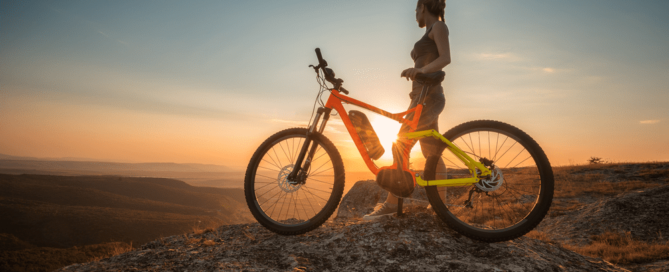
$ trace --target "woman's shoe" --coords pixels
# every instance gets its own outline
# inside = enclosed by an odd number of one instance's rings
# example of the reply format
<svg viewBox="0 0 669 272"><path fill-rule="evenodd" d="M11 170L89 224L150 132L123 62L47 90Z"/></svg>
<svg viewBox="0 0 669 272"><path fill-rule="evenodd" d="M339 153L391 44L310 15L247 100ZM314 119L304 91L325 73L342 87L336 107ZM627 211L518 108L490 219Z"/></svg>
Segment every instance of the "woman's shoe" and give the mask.
<svg viewBox="0 0 669 272"><path fill-rule="evenodd" d="M374 211L367 215L363 216L363 220L368 221L376 220L384 217L391 216L397 213L398 208L397 204L392 204L385 202L384 203L380 203L375 207Z"/></svg>

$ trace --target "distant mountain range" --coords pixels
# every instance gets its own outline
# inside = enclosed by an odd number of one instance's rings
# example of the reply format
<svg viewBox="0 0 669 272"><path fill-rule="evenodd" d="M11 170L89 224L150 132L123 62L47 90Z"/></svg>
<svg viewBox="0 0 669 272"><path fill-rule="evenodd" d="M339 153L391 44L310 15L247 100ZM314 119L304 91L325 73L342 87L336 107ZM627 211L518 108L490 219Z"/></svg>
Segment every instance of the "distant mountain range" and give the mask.
<svg viewBox="0 0 669 272"><path fill-rule="evenodd" d="M40 158L34 157L16 156L4 154L0 154L0 160L31 160L52 161L95 161L94 159L84 158L71 157L51 158Z"/></svg>
<svg viewBox="0 0 669 272"><path fill-rule="evenodd" d="M225 224L247 223L255 221L246 206L243 190L238 188L217 188L195 187L175 179L102 176L9 175L0 174L0 256L0 271L49 271L74 262L88 261L96 256L104 256L103 248L109 248L111 241L137 246L162 237L212 228Z"/></svg>
<svg viewBox="0 0 669 272"><path fill-rule="evenodd" d="M124 163L114 162L84 161L81 159L75 159L69 160L68 158L56 159L47 159L41 158L23 157L0 154L0 169L33 170L62 173L60 172L75 172L83 174L127 174L130 172L230 172L235 170L225 166L209 164L201 164L189 163L185 164L164 162L142 163Z"/></svg>

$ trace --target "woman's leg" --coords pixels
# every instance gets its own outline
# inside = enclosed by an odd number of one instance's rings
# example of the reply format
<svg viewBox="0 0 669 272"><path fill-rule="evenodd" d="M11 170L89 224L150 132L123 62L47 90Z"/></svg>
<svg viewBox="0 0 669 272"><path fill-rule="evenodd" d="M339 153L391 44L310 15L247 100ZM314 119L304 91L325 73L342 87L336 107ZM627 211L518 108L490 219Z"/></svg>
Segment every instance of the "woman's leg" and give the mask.
<svg viewBox="0 0 669 272"><path fill-rule="evenodd" d="M421 118L417 127L417 131L433 129L439 132L438 125L438 118L445 105L445 98L443 92L438 91L432 93L427 97L425 105L421 114ZM437 155L439 147L439 140L432 138L424 138L420 140L422 153L425 158L427 158L432 155ZM446 179L446 166L442 159L440 158L437 168L436 179ZM398 198L389 193L385 203L397 204ZM403 124L400 130L400 134L405 133L409 131L409 127ZM412 101L409 108L410 109L416 106L417 101L413 100ZM412 147L416 144L416 140L406 143ZM398 149L404 150L405 146L398 145ZM406 119L412 118L414 114L409 114ZM394 158L396 162L398 160Z"/></svg>

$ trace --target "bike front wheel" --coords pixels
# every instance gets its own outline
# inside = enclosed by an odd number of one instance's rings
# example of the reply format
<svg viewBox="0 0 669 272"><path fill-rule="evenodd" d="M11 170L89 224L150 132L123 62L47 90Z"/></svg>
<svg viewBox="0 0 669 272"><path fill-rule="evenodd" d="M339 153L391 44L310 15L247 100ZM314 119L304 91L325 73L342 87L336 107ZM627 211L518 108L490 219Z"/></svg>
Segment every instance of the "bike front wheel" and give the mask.
<svg viewBox="0 0 669 272"><path fill-rule="evenodd" d="M277 133L268 138L256 151L251 159L247 168L244 187L247 204L251 212L258 222L270 230L283 235L295 235L304 233L319 227L330 217L337 207L342 196L344 187L345 173L343 163L339 153L331 141L321 134L317 133L311 133L311 146L316 148L304 183L298 183L290 182L287 178L292 171L301 149L305 142L308 129L300 128L292 128Z"/></svg>
<svg viewBox="0 0 669 272"><path fill-rule="evenodd" d="M516 127L498 121L480 120L465 123L455 127L444 134L447 139L475 160L487 159L493 162L488 168L492 170L492 175L471 186L455 187L442 187L430 186L426 187L427 196L436 214L453 229L464 235L474 239L490 242L506 241L522 236L537 226L544 217L550 207L553 195L554 183L551 165L541 147L528 135ZM472 177L467 166L450 151L444 150L440 156L431 156L426 162L424 174L425 180ZM439 166L441 161L445 163L447 171Z"/></svg>

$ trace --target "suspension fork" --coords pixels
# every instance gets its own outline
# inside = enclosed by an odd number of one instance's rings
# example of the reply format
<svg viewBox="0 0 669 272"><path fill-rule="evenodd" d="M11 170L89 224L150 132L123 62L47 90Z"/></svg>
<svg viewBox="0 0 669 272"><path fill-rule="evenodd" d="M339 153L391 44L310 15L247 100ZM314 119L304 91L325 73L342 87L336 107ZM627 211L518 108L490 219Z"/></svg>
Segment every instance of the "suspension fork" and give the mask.
<svg viewBox="0 0 669 272"><path fill-rule="evenodd" d="M332 109L330 108L320 107L317 112L316 118L308 130L305 141L301 149L292 171L287 178L289 182L296 184L299 183L304 183L306 179L306 175L309 169L312 160L317 148L317 145L311 145L313 134L314 132L321 133L324 131L326 123L329 119ZM318 127L321 116L323 119Z"/></svg>

